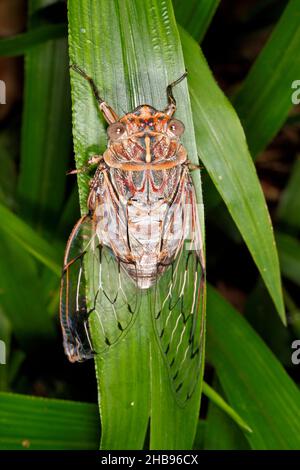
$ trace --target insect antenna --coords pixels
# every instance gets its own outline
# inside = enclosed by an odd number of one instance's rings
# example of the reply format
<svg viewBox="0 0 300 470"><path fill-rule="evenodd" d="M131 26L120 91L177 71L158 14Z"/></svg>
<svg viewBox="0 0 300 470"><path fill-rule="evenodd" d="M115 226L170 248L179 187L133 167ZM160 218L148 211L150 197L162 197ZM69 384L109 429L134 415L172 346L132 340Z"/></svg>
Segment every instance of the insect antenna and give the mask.
<svg viewBox="0 0 300 470"><path fill-rule="evenodd" d="M165 113L171 116L173 115L176 109L176 101L173 95L173 88L177 85L183 80L187 77L187 71L185 71L180 77L168 85L166 90L168 102L168 105L166 109L165 108Z"/></svg>

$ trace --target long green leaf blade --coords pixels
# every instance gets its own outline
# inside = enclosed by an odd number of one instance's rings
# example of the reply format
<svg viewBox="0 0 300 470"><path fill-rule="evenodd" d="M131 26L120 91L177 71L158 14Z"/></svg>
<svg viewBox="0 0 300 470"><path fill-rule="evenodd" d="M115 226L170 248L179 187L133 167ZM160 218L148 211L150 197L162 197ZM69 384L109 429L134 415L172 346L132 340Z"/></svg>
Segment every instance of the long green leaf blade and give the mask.
<svg viewBox="0 0 300 470"><path fill-rule="evenodd" d="M70 41L71 60L81 66L94 78L104 97L121 114L143 103L149 103L161 110L166 106L165 86L183 73L184 66L179 38L170 2L151 0L145 2L97 0L81 1L69 0ZM95 360L99 384L100 410L102 421L102 448L140 448L143 444L148 418L151 411L151 430L150 447L155 448L192 448L198 418L200 386L189 406L182 410L176 403L169 382L169 376L154 334L148 306L143 304L135 324L127 336L102 359ZM106 143L103 122L99 117L88 85L74 75L72 89L74 108L74 139L78 167L86 162L89 153L103 151ZM191 115L186 84L182 83L175 92L178 105L177 116L183 120L187 130L184 143L188 149L190 160L197 162ZM79 179L79 189L82 211L86 211L87 178L82 174ZM195 173L194 177L199 204L202 200L199 175ZM93 330L93 339L97 344L97 331ZM150 366L152 385L150 408ZM125 422L126 428L135 431L124 433ZM199 216L203 227L203 211ZM122 426L118 427L122 416ZM151 363L149 348L151 344Z"/></svg>
<svg viewBox="0 0 300 470"><path fill-rule="evenodd" d="M25 222L15 214L0 203L0 218L2 222L0 226L0 231L7 234L12 239L21 247L26 251L32 255L46 266L58 276L60 276L61 270L60 264L61 258L60 252L54 248Z"/></svg>
<svg viewBox="0 0 300 470"><path fill-rule="evenodd" d="M215 368L222 387L230 404L252 428L253 434L246 433L245 436L253 449L299 449L300 443L300 393L297 387L287 374L279 362L260 338L241 315L232 308L213 288L209 288L208 293L207 315L208 321L207 327L208 333L208 356Z"/></svg>
<svg viewBox="0 0 300 470"><path fill-rule="evenodd" d="M241 430L222 410L212 403L210 403L206 420L203 448L206 450L250 450L250 447Z"/></svg>
<svg viewBox="0 0 300 470"><path fill-rule="evenodd" d="M211 401L208 406L208 410L205 422L206 423L204 436L203 437L203 448L206 450L242 450L246 449L250 450L250 447L241 428L216 404ZM215 378L213 381L214 388L224 395L223 391L218 380Z"/></svg>
<svg viewBox="0 0 300 470"><path fill-rule="evenodd" d="M66 37L45 42L27 51L25 58L25 79L24 104L22 126L21 159L18 189L20 209L20 214L41 231L51 231L60 213L65 194L65 184L67 165L71 147L71 120L67 44ZM31 1L30 6L31 15L38 9L48 5L47 0ZM31 32L33 20L31 16L29 21Z"/></svg>
<svg viewBox="0 0 300 470"><path fill-rule="evenodd" d="M53 325L50 318L47 314L45 288L41 281L37 264L33 258L26 252L22 246L18 244L12 239L10 234L0 232L0 284L1 288L0 297L0 305L12 326L13 333L21 346L26 348L27 350L37 346L41 342L53 335L54 331ZM5 225L5 219L1 218L3 224Z"/></svg>
<svg viewBox="0 0 300 470"><path fill-rule="evenodd" d="M247 432L252 432L251 428L248 425L230 405L223 399L221 395L217 392L205 382L203 382L203 394L207 396L213 403L221 409L234 421L235 421L238 426L242 429Z"/></svg>
<svg viewBox="0 0 300 470"><path fill-rule="evenodd" d="M29 49L47 41L57 39L66 36L67 32L66 25L64 24L46 25L40 26L21 34L3 39L0 40L0 56L13 56L22 55L28 51Z"/></svg>
<svg viewBox="0 0 300 470"><path fill-rule="evenodd" d="M204 36L219 5L220 0L187 0L183 2L182 0L173 0L173 3L175 15L178 22L182 27L190 33L197 42L201 43Z"/></svg>
<svg viewBox="0 0 300 470"><path fill-rule="evenodd" d="M300 5L299 0L290 0L282 16L273 31L269 40L252 67L241 88L234 99L234 105L242 121L252 156L254 157L265 148L284 123L293 104L292 99L293 90L291 85L300 75L300 60L299 56L300 42Z"/></svg>
<svg viewBox="0 0 300 470"><path fill-rule="evenodd" d="M189 72L189 87L191 98L198 153L216 187L227 206L230 213L245 241L275 304L281 318L285 323L285 317L280 278L279 264L272 227L261 187L251 158L246 145L244 133L234 110L215 82L197 43L185 32L181 29L181 37L186 65Z"/></svg>
<svg viewBox="0 0 300 470"><path fill-rule="evenodd" d="M0 393L0 449L3 450L80 450L97 449L97 445L99 440L99 421L96 405L62 400L48 399L8 393Z"/></svg>

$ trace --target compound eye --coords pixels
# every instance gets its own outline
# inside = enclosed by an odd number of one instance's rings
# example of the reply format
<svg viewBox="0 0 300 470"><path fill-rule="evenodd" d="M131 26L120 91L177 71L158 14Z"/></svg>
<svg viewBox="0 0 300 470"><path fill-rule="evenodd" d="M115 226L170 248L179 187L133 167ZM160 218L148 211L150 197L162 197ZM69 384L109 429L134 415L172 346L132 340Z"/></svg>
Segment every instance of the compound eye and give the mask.
<svg viewBox="0 0 300 470"><path fill-rule="evenodd" d="M175 135L177 136L181 136L184 132L185 131L185 127L183 123L180 121L176 119L172 119L169 123L168 127L171 132Z"/></svg>
<svg viewBox="0 0 300 470"><path fill-rule="evenodd" d="M115 140L121 137L122 135L125 131L125 125L119 122L116 122L112 124L107 128L107 133L110 139Z"/></svg>

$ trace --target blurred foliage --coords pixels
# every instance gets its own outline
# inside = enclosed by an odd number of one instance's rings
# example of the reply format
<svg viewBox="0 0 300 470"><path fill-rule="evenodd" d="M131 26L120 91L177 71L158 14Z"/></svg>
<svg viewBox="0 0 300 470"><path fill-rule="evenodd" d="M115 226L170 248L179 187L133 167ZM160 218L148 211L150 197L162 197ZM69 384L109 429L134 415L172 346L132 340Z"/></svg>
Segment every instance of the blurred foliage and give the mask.
<svg viewBox="0 0 300 470"><path fill-rule="evenodd" d="M241 2L203 0L173 1L174 14L169 0L163 15L155 0L147 0L136 10L133 2L114 0L109 5L123 20L112 28L106 0L89 0L89 4L100 8L107 56L104 62L102 45L78 44L79 54L87 53L96 73L106 70L97 79L106 97L112 94L122 107L137 99L158 99L154 91L162 88L163 79L181 71L182 52L189 75L189 90L192 114L179 98L179 113L186 113L189 134L195 132L195 145L204 168L201 175L203 179L209 289L207 311L207 354L206 381L214 387L205 386L194 449L300 449L300 410L299 373L291 361L291 343L300 333L300 243L299 239L300 127L299 107L292 104L292 81L300 79L300 0ZM64 246L71 228L79 216L78 191L74 177L65 174L75 166L71 148L71 103L68 66L66 2L51 0L29 0L27 29L0 41L0 55L19 56L19 68L24 64L24 83L23 102L18 101L20 90L16 94L13 107L2 119L0 133L0 339L6 342L6 364L0 366L0 449L96 449L100 440L100 423L97 406L97 386L93 364L73 365L68 363L63 353L58 321L59 278ZM77 80L72 104L87 111L86 123L93 119L90 129L91 145L83 148L83 161L93 152L105 149L104 129L86 85ZM162 424L156 416L156 438L151 445L159 448L159 439L169 442L184 420L184 411L179 417L170 408ZM151 11L154 16L162 46L154 52L147 41L136 44ZM284 327L276 312L284 319L276 249L265 201L271 215L278 251L288 325ZM119 409L107 400L102 419L115 419ZM79 192L83 210L87 190L88 174L79 179ZM142 425L137 417L130 436L146 430L147 413ZM125 414L121 432L125 443L130 427ZM256 174L236 112L240 116L252 158L256 158ZM122 53L133 67L122 71ZM114 439L113 431L106 428L106 446ZM80 28L80 17L72 14L73 28ZM162 54L166 54L163 70L150 65L162 61ZM146 92L141 85L150 76L152 86ZM192 140L188 144L192 158L197 159ZM196 176L197 195L201 198L200 179ZM168 44L170 24L175 44ZM145 68L135 81L142 59ZM131 353L138 364L137 350L133 347ZM115 404L121 390L115 385ZM176 61L168 52L176 47ZM0 62L0 80L6 62ZM156 389L157 406L162 397ZM140 392L142 385L137 383L136 393ZM170 435L159 431L170 428ZM115 367L113 377L121 374ZM196 42L203 46L203 56ZM121 392L130 395L130 388ZM175 18L180 26L177 33Z"/></svg>

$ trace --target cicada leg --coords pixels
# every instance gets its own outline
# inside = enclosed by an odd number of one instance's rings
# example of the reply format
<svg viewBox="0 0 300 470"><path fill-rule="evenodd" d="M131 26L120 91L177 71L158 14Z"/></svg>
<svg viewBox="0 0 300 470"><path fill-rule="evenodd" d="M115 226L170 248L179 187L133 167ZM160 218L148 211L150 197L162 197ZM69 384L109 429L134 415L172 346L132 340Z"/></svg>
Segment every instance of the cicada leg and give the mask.
<svg viewBox="0 0 300 470"><path fill-rule="evenodd" d="M86 164L81 167L77 169L71 170L67 172L67 175L75 174L79 174L89 172L92 166L97 165L99 165L103 160L103 156L101 155L93 155L87 162Z"/></svg>

